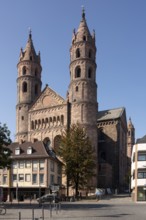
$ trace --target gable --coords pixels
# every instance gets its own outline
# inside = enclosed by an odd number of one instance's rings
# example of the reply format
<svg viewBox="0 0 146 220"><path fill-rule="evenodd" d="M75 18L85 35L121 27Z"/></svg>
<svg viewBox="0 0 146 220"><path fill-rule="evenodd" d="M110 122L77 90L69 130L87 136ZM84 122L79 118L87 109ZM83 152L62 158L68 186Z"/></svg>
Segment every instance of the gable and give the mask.
<svg viewBox="0 0 146 220"><path fill-rule="evenodd" d="M50 88L47 85L46 87L42 92L41 94L32 106L31 105L30 111L43 109L46 108L52 107L64 104L65 102L65 100L54 91Z"/></svg>

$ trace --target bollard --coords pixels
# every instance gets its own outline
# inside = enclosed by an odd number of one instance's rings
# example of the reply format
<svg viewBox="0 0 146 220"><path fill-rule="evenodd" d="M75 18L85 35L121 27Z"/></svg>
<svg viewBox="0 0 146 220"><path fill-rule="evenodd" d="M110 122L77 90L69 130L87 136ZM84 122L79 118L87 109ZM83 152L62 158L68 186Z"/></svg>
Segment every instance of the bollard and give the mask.
<svg viewBox="0 0 146 220"><path fill-rule="evenodd" d="M52 206L50 201L50 218L52 218Z"/></svg>
<svg viewBox="0 0 146 220"><path fill-rule="evenodd" d="M32 209L32 220L34 220L34 209Z"/></svg>
<svg viewBox="0 0 146 220"><path fill-rule="evenodd" d="M44 206L42 204L42 220L44 220Z"/></svg>
<svg viewBox="0 0 146 220"><path fill-rule="evenodd" d="M21 220L21 212L19 212L19 220Z"/></svg>

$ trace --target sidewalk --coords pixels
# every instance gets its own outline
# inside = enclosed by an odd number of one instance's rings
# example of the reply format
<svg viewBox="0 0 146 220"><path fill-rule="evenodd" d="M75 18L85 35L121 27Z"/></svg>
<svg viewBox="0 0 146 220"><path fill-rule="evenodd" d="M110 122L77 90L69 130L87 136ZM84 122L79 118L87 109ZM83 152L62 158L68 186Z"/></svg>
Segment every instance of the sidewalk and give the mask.
<svg viewBox="0 0 146 220"><path fill-rule="evenodd" d="M129 203L129 202L133 203L132 198L127 194L116 194L118 195L112 194L114 195L105 195L100 199L97 201L95 197L95 199L93 198L88 198L86 199L84 198L80 200L72 201L74 202L66 201L61 201L61 204L71 204L75 203L80 204L85 203L83 204L99 203L118 203L116 202ZM19 205L23 204L22 205L26 204L27 206L32 205L38 205L39 207L39 202L38 204L37 200L30 200L32 201L28 200L20 201L19 202L16 200L11 201L13 202L5 202L5 204L10 205ZM43 204L47 204L49 203L45 203Z"/></svg>

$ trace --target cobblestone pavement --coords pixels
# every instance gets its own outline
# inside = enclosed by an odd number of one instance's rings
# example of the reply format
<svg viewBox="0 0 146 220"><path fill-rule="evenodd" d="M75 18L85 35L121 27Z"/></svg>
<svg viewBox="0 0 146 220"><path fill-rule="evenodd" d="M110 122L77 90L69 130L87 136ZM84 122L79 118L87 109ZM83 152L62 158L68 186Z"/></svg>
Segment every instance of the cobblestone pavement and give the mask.
<svg viewBox="0 0 146 220"><path fill-rule="evenodd" d="M113 219L128 220L146 220L146 203L133 203L130 197L122 195L122 196L107 197L102 199L98 201L94 200L82 200L74 202L62 202L60 209L59 208L59 204L57 210L52 206L52 212L50 212L50 204L45 204L43 209L36 203L28 204L30 203L10 204L6 204L7 208L7 212L6 215L0 215L0 220L19 220L19 219L23 220L27 220L31 219L36 220L44 219L45 220L49 219L60 220L97 220L109 220Z"/></svg>

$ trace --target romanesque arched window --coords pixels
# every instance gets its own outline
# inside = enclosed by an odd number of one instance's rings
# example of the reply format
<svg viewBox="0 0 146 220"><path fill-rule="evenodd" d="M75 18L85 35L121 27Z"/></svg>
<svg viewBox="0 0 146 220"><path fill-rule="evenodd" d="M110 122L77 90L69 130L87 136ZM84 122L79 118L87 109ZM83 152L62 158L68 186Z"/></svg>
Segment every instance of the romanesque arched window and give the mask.
<svg viewBox="0 0 146 220"><path fill-rule="evenodd" d="M54 115L53 120L53 125L56 126L56 117Z"/></svg>
<svg viewBox="0 0 146 220"><path fill-rule="evenodd" d="M84 34L83 39L83 41L86 41L86 36Z"/></svg>
<svg viewBox="0 0 146 220"><path fill-rule="evenodd" d="M57 116L57 125L60 125L60 118L61 117Z"/></svg>
<svg viewBox="0 0 146 220"><path fill-rule="evenodd" d="M22 74L25 75L26 73L26 67L25 65L22 69Z"/></svg>
<svg viewBox="0 0 146 220"><path fill-rule="evenodd" d="M50 126L52 126L52 117L50 117L49 120Z"/></svg>
<svg viewBox="0 0 146 220"><path fill-rule="evenodd" d="M34 130L34 121L31 121L31 129Z"/></svg>
<svg viewBox="0 0 146 220"><path fill-rule="evenodd" d="M35 84L35 95L38 95L38 84Z"/></svg>
<svg viewBox="0 0 146 220"><path fill-rule="evenodd" d="M46 120L42 119L42 128L46 127L45 126L45 121Z"/></svg>
<svg viewBox="0 0 146 220"><path fill-rule="evenodd" d="M92 58L92 50L90 49L88 54L89 58Z"/></svg>
<svg viewBox="0 0 146 220"><path fill-rule="evenodd" d="M35 76L39 75L38 74L38 71L36 67L35 72Z"/></svg>
<svg viewBox="0 0 146 220"><path fill-rule="evenodd" d="M54 142L54 150L57 151L60 145L61 141L61 135L57 135L56 137L55 135Z"/></svg>
<svg viewBox="0 0 146 220"><path fill-rule="evenodd" d="M77 66L75 70L75 78L77 78L81 77L81 70L80 66Z"/></svg>
<svg viewBox="0 0 146 220"><path fill-rule="evenodd" d="M47 150L51 150L51 142L49 138L47 136L43 141L44 144Z"/></svg>
<svg viewBox="0 0 146 220"><path fill-rule="evenodd" d="M22 86L22 90L24 93L27 92L27 83L25 82L23 82Z"/></svg>
<svg viewBox="0 0 146 220"><path fill-rule="evenodd" d="M35 120L35 129L37 129L37 120Z"/></svg>
<svg viewBox="0 0 146 220"><path fill-rule="evenodd" d="M76 50L76 58L79 58L80 56L80 49L78 47Z"/></svg>
<svg viewBox="0 0 146 220"><path fill-rule="evenodd" d="M49 122L48 118L45 118L45 126L46 128L49 124Z"/></svg>
<svg viewBox="0 0 146 220"><path fill-rule="evenodd" d="M64 117L65 116L61 115L61 125L64 125Z"/></svg>
<svg viewBox="0 0 146 220"><path fill-rule="evenodd" d="M88 70L88 78L92 78L92 69L91 66Z"/></svg>
<svg viewBox="0 0 146 220"><path fill-rule="evenodd" d="M38 123L38 128L40 128L41 124L41 120L39 118Z"/></svg>
<svg viewBox="0 0 146 220"><path fill-rule="evenodd" d="M78 86L77 87L76 85L75 90L77 93L79 89L78 90Z"/></svg>

